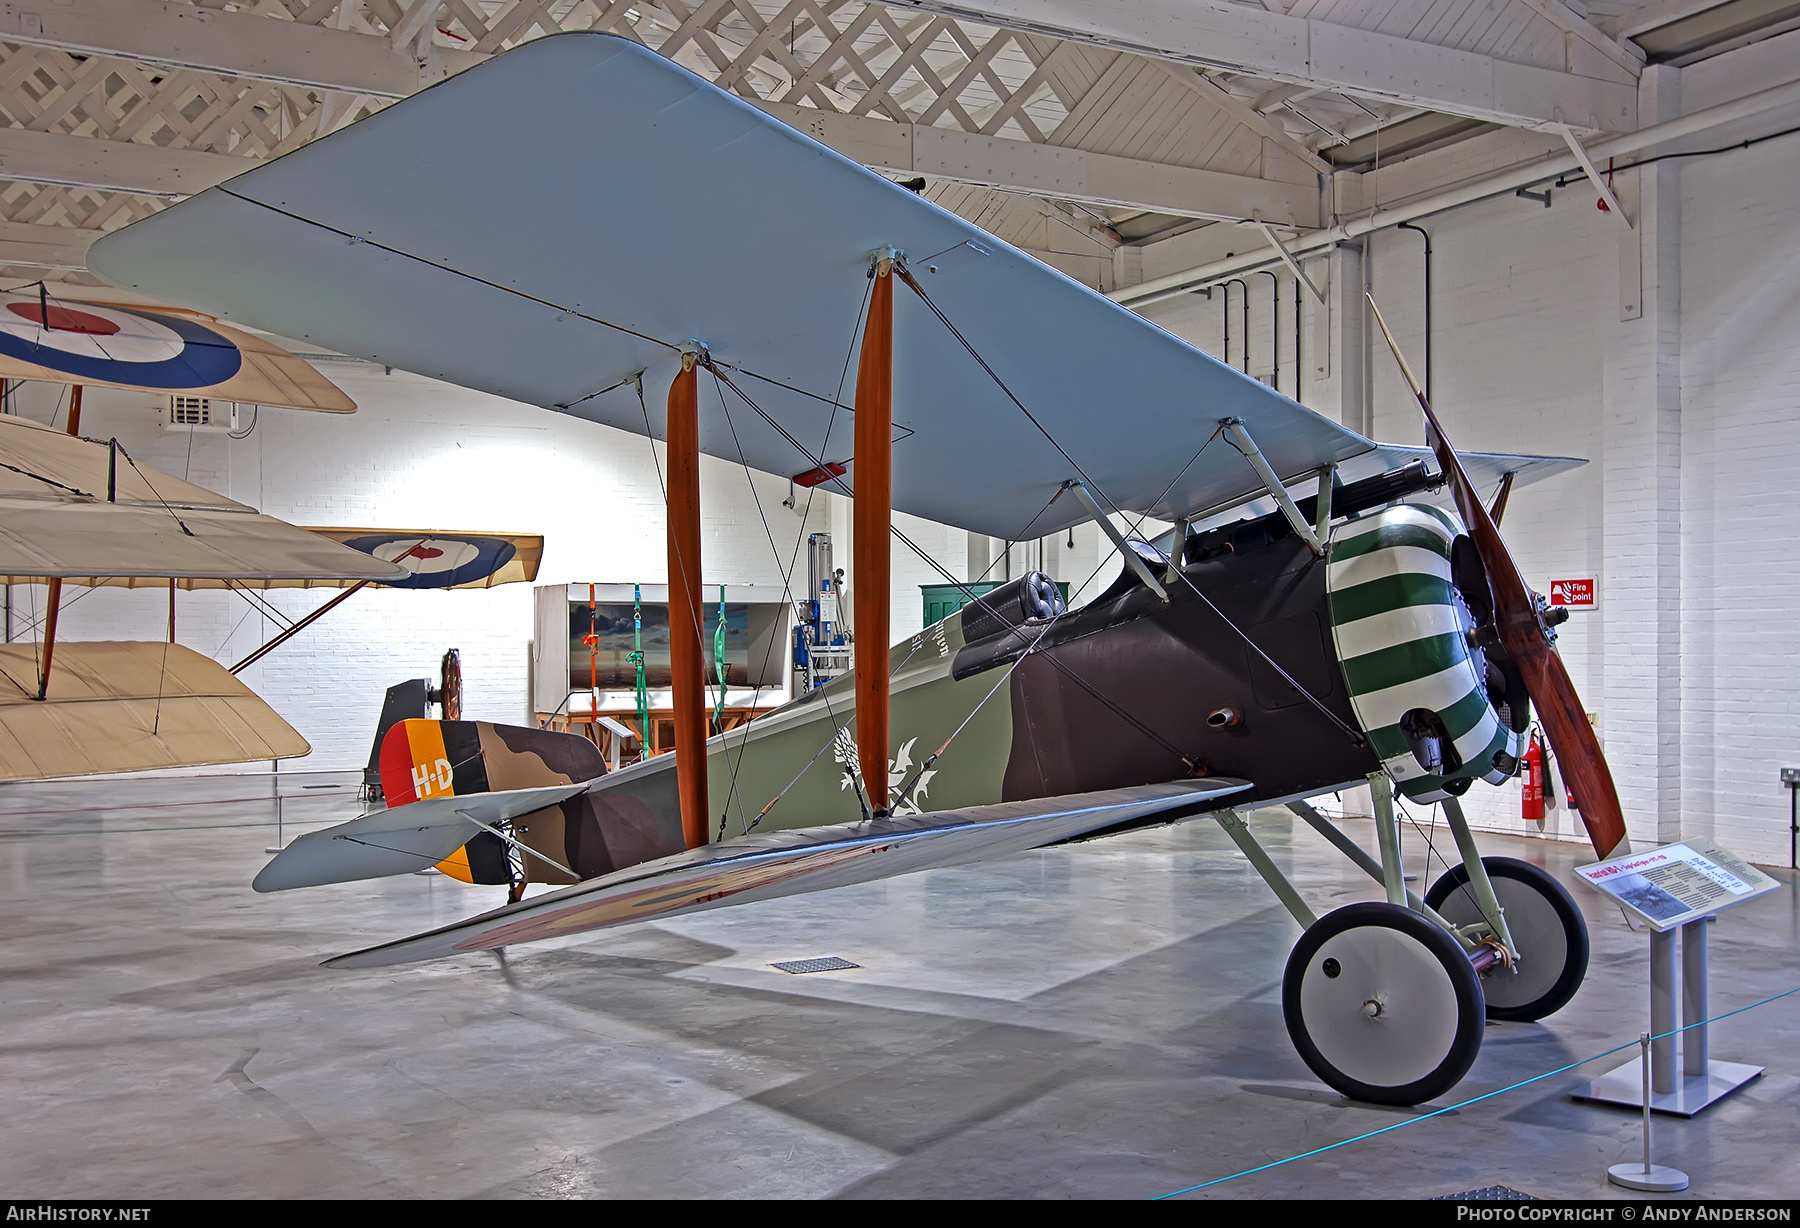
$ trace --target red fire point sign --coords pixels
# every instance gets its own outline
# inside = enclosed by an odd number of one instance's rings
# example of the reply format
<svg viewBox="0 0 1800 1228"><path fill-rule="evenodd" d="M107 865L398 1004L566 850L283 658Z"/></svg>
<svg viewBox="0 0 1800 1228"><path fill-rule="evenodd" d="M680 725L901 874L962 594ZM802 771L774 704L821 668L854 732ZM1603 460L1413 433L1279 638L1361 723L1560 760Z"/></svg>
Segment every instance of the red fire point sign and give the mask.
<svg viewBox="0 0 1800 1228"><path fill-rule="evenodd" d="M1596 602L1596 582L1593 578L1579 579L1553 580L1550 586L1549 599L1550 605L1577 608L1593 608Z"/></svg>

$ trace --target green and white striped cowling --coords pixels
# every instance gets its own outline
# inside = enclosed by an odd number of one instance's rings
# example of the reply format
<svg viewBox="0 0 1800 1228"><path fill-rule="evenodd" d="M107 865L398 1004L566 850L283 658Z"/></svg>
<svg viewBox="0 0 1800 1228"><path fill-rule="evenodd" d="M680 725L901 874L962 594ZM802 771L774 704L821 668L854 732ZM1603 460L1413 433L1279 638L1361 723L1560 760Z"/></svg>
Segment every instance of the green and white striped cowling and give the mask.
<svg viewBox="0 0 1800 1228"><path fill-rule="evenodd" d="M1424 802L1443 799L1445 781L1475 776L1497 784L1509 776L1493 765L1498 751L1518 755L1518 736L1500 722L1486 688L1483 673L1466 640L1471 618L1452 582L1451 544L1465 530L1455 513L1426 505L1400 504L1348 520L1331 534L1327 586L1334 641L1354 713L1403 795ZM1423 708L1438 714L1463 764L1443 777L1429 774L1416 758L1399 726L1405 712Z"/></svg>

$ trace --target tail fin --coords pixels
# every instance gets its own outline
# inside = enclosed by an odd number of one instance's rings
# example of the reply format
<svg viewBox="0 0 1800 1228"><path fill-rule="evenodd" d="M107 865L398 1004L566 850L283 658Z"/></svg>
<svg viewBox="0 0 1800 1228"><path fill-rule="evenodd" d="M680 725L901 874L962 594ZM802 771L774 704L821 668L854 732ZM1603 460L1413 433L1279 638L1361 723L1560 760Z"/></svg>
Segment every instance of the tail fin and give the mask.
<svg viewBox="0 0 1800 1228"><path fill-rule="evenodd" d="M459 796L490 791L478 725L474 722L414 719L398 722L389 731L382 744L379 760L382 788L390 808L434 797Z"/></svg>
<svg viewBox="0 0 1800 1228"><path fill-rule="evenodd" d="M427 799L476 794L490 791L477 723L411 718L394 724L380 746L379 767L383 792L390 809ZM483 831L434 867L443 874L468 884L509 885L513 879L505 845L498 837Z"/></svg>
<svg viewBox="0 0 1800 1228"><path fill-rule="evenodd" d="M606 772L605 762L591 742L575 735L482 722L446 721L413 718L394 724L384 739L378 756L381 781L390 809L419 801L454 796L581 783ZM513 882L506 844L492 833L480 833L435 867L443 874L467 883L502 885ZM582 808L571 802L572 809L552 808L539 815L523 816L514 832L519 840L560 866L568 862L564 822L581 823ZM529 881L573 882L577 876L551 876L537 858L526 857L520 870Z"/></svg>

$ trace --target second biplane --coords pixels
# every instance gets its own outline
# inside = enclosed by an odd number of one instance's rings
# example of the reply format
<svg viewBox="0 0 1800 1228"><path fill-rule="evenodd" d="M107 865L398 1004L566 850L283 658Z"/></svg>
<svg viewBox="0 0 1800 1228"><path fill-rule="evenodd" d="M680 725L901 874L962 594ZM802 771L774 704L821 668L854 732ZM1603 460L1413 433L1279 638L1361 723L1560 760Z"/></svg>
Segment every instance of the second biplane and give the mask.
<svg viewBox="0 0 1800 1228"><path fill-rule="evenodd" d="M1259 384L1000 241L624 38L574 33L537 40L96 243L91 267L119 284L283 335L666 440L676 753L607 773L557 734L459 722L406 722L383 749L407 803L298 840L257 877L263 891L408 871L461 854L463 876L579 881L452 926L330 961L344 968L397 963L831 887L1199 814L1213 814L1305 929L1284 974L1284 1014L1299 1052L1328 1084L1359 1099L1414 1104L1453 1087L1476 1057L1485 1015L1534 1020L1566 1004L1586 972L1587 934L1566 890L1533 866L1480 856L1456 799L1475 783L1510 779L1535 704L1600 854L1624 847L1624 825L1603 757L1555 651L1550 621L1494 527L1506 490L1579 462L1454 454L1423 399L1430 449L1382 447ZM706 738L698 474L699 453L854 494L856 673L727 734ZM1022 577L889 650L886 611L893 508L1014 542L1097 520L1125 563L1115 584L1076 611L1040 575ZM1387 899L1316 916L1269 857L1242 815L1284 803L1383 884ZM1464 861L1421 900L1403 882L1393 790L1443 806ZM1305 799L1367 780L1375 801L1379 857L1360 848ZM1146 516L1176 524L1161 548L1129 531ZM1500 488L1493 513L1477 497L1477 482ZM660 430L645 392L667 398Z"/></svg>

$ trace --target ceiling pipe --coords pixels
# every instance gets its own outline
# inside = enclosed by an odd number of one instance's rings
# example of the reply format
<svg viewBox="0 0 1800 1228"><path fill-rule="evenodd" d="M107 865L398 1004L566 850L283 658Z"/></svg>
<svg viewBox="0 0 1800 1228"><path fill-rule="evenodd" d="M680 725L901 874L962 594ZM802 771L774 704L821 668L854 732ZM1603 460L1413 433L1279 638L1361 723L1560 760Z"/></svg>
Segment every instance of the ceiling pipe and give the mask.
<svg viewBox="0 0 1800 1228"><path fill-rule="evenodd" d="M1291 255L1312 254L1366 234L1530 186L1580 168L1580 161L1572 154L1563 154L1409 201L1400 202L1333 227L1300 234L1286 248ZM1633 132L1597 141L1584 149L1593 161L1630 154L1667 141L1680 139L1800 102L1800 84L1800 79ZM1271 249L1235 256L1110 292L1109 297L1129 308L1143 307L1207 283L1248 272L1282 259L1277 250Z"/></svg>

